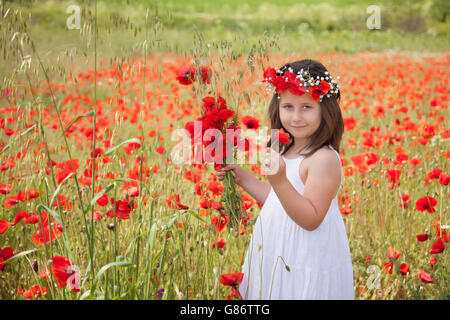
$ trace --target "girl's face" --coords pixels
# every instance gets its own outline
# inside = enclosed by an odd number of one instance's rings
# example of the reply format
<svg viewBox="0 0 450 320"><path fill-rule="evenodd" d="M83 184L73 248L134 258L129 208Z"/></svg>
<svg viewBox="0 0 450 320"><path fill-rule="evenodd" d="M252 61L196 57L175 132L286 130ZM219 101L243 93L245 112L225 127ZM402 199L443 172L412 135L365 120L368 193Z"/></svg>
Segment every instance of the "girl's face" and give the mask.
<svg viewBox="0 0 450 320"><path fill-rule="evenodd" d="M293 95L289 90L285 90L280 93L279 108L280 120L285 129L289 131L294 138L294 143L297 144L303 145L307 143L314 132L319 128L321 121L321 109L320 104L313 99L309 93L305 93L303 96Z"/></svg>

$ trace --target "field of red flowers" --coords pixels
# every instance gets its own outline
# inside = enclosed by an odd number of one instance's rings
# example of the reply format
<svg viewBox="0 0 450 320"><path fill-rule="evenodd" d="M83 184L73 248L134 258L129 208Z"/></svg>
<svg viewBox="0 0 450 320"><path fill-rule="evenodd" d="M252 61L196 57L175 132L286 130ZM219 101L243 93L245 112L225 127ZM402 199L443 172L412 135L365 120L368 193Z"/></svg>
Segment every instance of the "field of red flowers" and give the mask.
<svg viewBox="0 0 450 320"><path fill-rule="evenodd" d="M449 177L448 169L450 129L448 123L450 55L400 52L364 52L353 54L323 53L311 57L299 52L290 56L273 55L257 58L212 54L201 60L170 53L154 52L146 58L131 58L122 64L100 62L98 68L81 70L64 82L42 81L34 83L23 80L1 93L0 174L0 299L238 299L239 274L253 227L261 206L242 189L238 189L247 218L232 230L221 201L225 183L219 181L212 163L180 164L173 161L174 131L201 117L205 105L223 105L215 112L217 119L235 119L234 126L247 130L268 126L267 112L270 96L260 83L264 68L308 57L322 62L333 75L339 75L342 94L341 106L345 122L341 156L345 175L338 199L347 230L353 262L355 296L359 299L449 299ZM259 163L242 165L263 180ZM238 145L243 151L250 151L244 138Z"/></svg>

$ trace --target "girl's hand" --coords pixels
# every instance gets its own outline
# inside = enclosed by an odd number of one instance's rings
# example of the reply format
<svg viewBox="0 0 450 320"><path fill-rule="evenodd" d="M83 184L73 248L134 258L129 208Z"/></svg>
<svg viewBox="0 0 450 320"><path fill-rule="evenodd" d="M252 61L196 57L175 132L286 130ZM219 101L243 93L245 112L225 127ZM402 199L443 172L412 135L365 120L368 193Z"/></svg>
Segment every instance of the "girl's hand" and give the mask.
<svg viewBox="0 0 450 320"><path fill-rule="evenodd" d="M231 170L234 172L235 176L235 181L239 186L242 181L243 171L243 170L239 165L235 164L227 164L226 166L218 170L217 171L216 175L217 175L219 180L223 180L226 173L226 171Z"/></svg>
<svg viewBox="0 0 450 320"><path fill-rule="evenodd" d="M266 150L266 156L262 168L268 179L270 184L273 185L283 180L286 176L286 165L283 159L279 153L272 149L269 146Z"/></svg>

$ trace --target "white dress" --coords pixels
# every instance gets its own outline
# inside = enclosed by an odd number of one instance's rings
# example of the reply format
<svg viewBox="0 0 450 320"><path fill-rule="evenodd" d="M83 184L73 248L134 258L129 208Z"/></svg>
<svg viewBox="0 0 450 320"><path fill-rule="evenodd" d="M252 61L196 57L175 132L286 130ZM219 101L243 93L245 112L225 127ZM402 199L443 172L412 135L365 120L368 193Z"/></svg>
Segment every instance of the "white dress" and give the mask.
<svg viewBox="0 0 450 320"><path fill-rule="evenodd" d="M242 268L243 278L239 288L239 292L244 300L252 300L317 299L323 300L330 299L354 300L353 270L346 229L339 208L336 194L324 219L318 228L312 231L307 231L295 223L288 215L282 206L272 187L256 221L250 242ZM298 170L304 156L293 159L288 159L282 156L286 164L286 170L287 178L299 193L303 194L304 187ZM340 161L339 153L333 148L329 146L337 155Z"/></svg>

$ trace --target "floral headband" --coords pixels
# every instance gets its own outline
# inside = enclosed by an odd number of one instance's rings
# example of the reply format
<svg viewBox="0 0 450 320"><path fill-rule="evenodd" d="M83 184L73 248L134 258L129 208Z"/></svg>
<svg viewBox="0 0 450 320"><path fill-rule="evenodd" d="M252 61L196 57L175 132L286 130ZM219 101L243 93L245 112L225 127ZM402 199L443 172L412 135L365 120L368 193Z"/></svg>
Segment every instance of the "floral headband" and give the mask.
<svg viewBox="0 0 450 320"><path fill-rule="evenodd" d="M295 75L291 67L287 68L286 66L280 70L270 67L266 69L262 83L266 83L268 92L273 87L277 88L277 93L284 90L288 89L292 94L301 96L307 92L309 92L314 100L320 102L325 94L329 97L333 94L337 94L340 88L340 87L327 71L325 71L325 77L316 76L316 78L312 77L307 70L303 70L303 68ZM288 69L290 71L285 71L283 77L282 75L284 70ZM338 80L341 77L337 76Z"/></svg>

